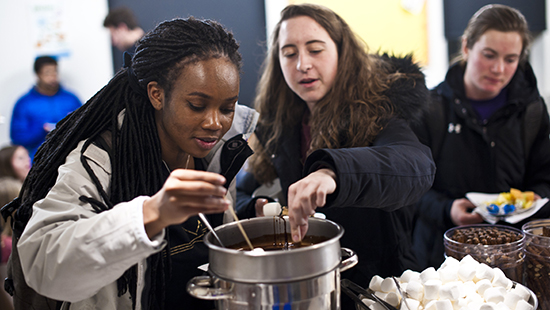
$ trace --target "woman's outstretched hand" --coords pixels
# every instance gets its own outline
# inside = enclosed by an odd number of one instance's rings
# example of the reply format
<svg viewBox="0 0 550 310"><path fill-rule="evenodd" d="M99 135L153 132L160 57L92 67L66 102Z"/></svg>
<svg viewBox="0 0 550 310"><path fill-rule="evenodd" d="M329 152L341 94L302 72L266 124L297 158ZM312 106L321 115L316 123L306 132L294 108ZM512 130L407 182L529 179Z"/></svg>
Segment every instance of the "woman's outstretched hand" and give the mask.
<svg viewBox="0 0 550 310"><path fill-rule="evenodd" d="M316 171L290 186L288 193L288 202L290 226L293 242L300 242L308 229L308 218L315 213L316 207L323 207L326 203L326 195L333 193L336 189L336 175L332 170L324 168Z"/></svg>
<svg viewBox="0 0 550 310"><path fill-rule="evenodd" d="M150 238L162 231L166 227L175 224L179 224L184 222L190 217L202 213L208 214L224 212L229 207L230 201L224 197L228 191L222 186L225 182L225 178L217 173L183 169L177 169L172 172L161 189L143 204L143 216L145 228L147 233Z"/></svg>

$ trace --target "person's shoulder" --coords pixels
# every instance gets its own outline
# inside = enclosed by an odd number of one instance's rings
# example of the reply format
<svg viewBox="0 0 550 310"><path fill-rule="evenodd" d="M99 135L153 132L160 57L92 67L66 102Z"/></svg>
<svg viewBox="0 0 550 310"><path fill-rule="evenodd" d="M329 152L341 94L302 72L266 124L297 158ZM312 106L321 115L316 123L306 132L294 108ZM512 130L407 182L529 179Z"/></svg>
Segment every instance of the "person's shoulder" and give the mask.
<svg viewBox="0 0 550 310"><path fill-rule="evenodd" d="M40 95L35 89L33 85L27 92L26 92L21 95L17 100L17 102L30 100L39 95Z"/></svg>

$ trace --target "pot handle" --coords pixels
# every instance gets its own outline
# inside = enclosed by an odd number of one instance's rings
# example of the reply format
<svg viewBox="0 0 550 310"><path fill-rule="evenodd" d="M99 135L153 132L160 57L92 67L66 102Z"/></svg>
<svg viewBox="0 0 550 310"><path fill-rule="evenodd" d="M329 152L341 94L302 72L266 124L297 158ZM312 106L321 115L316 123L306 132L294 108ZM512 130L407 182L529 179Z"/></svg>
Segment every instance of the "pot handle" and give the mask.
<svg viewBox="0 0 550 310"><path fill-rule="evenodd" d="M216 300L229 299L233 297L231 290L232 289L216 288L212 285L214 280L211 276L198 276L191 279L187 284L187 292L192 296L200 299L209 300Z"/></svg>
<svg viewBox="0 0 550 310"><path fill-rule="evenodd" d="M341 272L345 271L355 266L358 262L358 257L354 251L350 249L346 248L341 248L341 252L342 258L344 258L341 262L339 267L340 271Z"/></svg>

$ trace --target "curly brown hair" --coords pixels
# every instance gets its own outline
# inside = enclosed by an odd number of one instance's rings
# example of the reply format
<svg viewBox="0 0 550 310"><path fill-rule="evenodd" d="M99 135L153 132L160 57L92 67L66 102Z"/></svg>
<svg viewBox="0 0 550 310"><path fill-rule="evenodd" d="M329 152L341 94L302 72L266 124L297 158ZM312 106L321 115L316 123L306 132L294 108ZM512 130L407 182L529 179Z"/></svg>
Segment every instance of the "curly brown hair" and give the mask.
<svg viewBox="0 0 550 310"><path fill-rule="evenodd" d="M261 184L269 183L277 177L270 157L275 151L285 128L294 128L301 120L307 108L305 102L289 88L284 79L279 60L279 32L282 22L295 17L304 16L310 17L326 30L338 48L338 68L334 84L325 97L317 103L311 117L311 142L309 153L322 148L345 148L371 145L374 139L387 121L393 114L393 107L384 93L393 81L400 78L400 73L388 74L388 64L380 59L379 55L369 54L367 45L357 36L340 16L326 7L310 4L288 5L281 13L281 18L274 29L270 48L263 65L263 71L257 89L255 107L261 115L257 125L270 134L264 146L258 141L253 141L255 154L250 160L251 171Z"/></svg>

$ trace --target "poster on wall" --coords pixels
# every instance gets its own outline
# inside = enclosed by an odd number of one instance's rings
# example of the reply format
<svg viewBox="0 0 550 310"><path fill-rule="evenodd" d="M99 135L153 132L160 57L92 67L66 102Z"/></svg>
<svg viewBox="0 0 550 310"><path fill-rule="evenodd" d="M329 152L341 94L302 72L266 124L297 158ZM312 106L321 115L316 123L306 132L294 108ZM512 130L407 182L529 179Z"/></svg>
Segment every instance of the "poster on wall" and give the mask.
<svg viewBox="0 0 550 310"><path fill-rule="evenodd" d="M33 45L35 49L36 56L44 55L48 55L56 57L68 56L70 51L68 45L67 36L68 30L65 15L65 9L64 0L32 0L29 6L31 21L31 32Z"/></svg>

